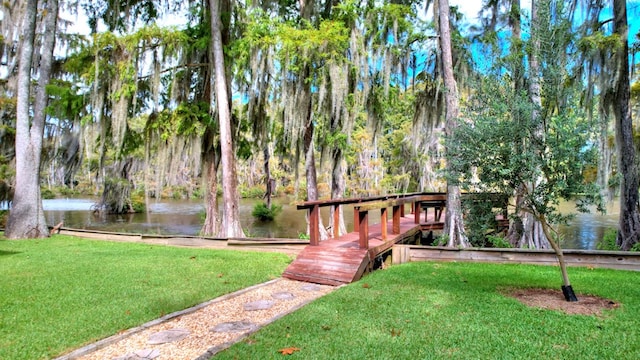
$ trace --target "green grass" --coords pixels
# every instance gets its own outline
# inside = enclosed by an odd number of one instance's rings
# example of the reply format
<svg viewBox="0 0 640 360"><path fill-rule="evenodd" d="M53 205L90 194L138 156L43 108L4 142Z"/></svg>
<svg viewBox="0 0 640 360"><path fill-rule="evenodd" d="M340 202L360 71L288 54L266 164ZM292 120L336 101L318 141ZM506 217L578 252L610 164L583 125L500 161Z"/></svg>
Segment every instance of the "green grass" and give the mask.
<svg viewBox="0 0 640 360"><path fill-rule="evenodd" d="M297 359L640 359L640 274L633 272L577 268L570 268L572 284L576 293L601 296L621 304L619 308L607 311L601 316L567 315L558 311L527 307L516 300L502 294L505 289L534 287L560 289L560 274L556 267L459 263L408 263L376 272L355 283L340 289L281 319L218 355L214 359L282 359L279 350L292 347L299 348L290 358Z"/></svg>
<svg viewBox="0 0 640 360"><path fill-rule="evenodd" d="M114 242L87 240L57 235L48 239L12 241L0 238L0 359L37 359L50 358L90 342L216 297L279 276L291 259L282 254L181 248Z"/></svg>

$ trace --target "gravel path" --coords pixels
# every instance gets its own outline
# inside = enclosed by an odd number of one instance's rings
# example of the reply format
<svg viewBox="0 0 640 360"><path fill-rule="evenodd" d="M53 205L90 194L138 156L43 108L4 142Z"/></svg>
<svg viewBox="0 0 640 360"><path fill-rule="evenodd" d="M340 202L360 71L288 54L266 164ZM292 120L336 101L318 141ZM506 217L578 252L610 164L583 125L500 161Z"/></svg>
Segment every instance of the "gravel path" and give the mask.
<svg viewBox="0 0 640 360"><path fill-rule="evenodd" d="M182 359L208 359L216 353L241 340L261 327L274 321L285 315L330 292L336 288L329 286L319 285L280 278L239 291L164 317L81 348L55 360L81 359L85 360L104 359L120 360L165 359L177 360Z"/></svg>

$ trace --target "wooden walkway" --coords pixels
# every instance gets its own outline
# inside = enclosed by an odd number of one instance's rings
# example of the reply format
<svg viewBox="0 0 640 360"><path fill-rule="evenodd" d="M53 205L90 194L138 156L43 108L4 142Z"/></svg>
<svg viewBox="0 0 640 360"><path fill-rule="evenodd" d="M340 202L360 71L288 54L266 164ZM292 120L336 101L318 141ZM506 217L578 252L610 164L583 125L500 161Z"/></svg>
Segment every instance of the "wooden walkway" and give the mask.
<svg viewBox="0 0 640 360"><path fill-rule="evenodd" d="M401 243L407 239L412 239L420 233L421 225L415 223L413 214L400 218L400 234L388 234L386 240L382 240L382 224L369 225L369 246L365 250L359 246L359 232L352 232L341 236L337 238L333 238L322 241L316 246L307 246L288 267L282 276L291 279L329 285L338 285L347 284L360 279L366 272L371 270L375 258L389 249L396 243ZM392 219L387 222L388 229L392 227Z"/></svg>
<svg viewBox="0 0 640 360"><path fill-rule="evenodd" d="M309 218L310 243L287 268L282 276L291 279L329 285L347 284L358 280L367 272L373 269L376 258L391 249L395 244L411 242L422 235L422 231L442 230L443 226L443 214L446 207L446 193L411 193L364 198L321 201L310 201L298 206L298 210L307 210ZM320 210L324 206L331 206L334 232L333 237L323 241L319 240ZM335 232L339 227L339 216L340 206L352 205L354 209L354 228L352 232L339 236ZM502 209L502 217L506 219L507 199L500 197L491 200L494 208ZM371 211L380 211L380 223L369 226L368 216ZM476 195L468 194L467 199L475 202Z"/></svg>

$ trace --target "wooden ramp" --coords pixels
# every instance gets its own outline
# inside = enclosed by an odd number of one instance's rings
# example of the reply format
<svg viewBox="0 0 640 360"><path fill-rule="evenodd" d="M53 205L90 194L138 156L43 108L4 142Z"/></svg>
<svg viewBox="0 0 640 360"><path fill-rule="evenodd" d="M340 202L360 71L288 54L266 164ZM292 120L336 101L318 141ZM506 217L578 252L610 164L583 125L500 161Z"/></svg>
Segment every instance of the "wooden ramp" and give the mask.
<svg viewBox="0 0 640 360"><path fill-rule="evenodd" d="M382 239L382 226L378 224L369 226L368 248L359 248L359 232L352 232L339 237L320 241L319 245L308 245L287 268L282 275L285 278L327 285L338 285L347 284L359 280L368 271L372 269L374 259L379 255L388 250L395 244L408 238L412 238L420 232L420 224L415 224L415 216L411 215L400 218L400 230L398 234L387 234L386 239ZM392 221L387 221L387 227L392 228Z"/></svg>

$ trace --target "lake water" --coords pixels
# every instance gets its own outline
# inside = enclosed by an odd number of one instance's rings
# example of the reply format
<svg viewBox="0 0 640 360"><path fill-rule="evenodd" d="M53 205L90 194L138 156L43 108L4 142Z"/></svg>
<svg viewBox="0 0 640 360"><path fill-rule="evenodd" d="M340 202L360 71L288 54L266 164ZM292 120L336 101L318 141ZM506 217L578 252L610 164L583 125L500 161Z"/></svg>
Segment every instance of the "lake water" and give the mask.
<svg viewBox="0 0 640 360"><path fill-rule="evenodd" d="M91 209L95 199L51 199L42 201L47 222L51 226L64 221L64 227L107 231L152 234L189 235L198 235L204 219L204 201L169 200L151 201L148 213L119 215L108 215L94 214ZM261 200L249 199L242 199L240 203L241 223L248 237L297 238L306 232L305 212L288 203L288 199L280 198L273 201L282 205L282 211L273 222L264 222L254 219L251 213L255 204ZM606 229L617 227L618 215L618 202L610 205L605 215L593 213L579 214L568 226L560 226L559 230L565 239L562 247L577 249L595 249L597 241L601 239ZM345 220L348 230L352 229L352 207L346 206L345 211ZM566 212L572 211L571 204L566 203L561 206L561 211ZM326 226L328 219L328 208L323 208L323 217ZM374 217L369 220L373 223L379 222L379 218Z"/></svg>

